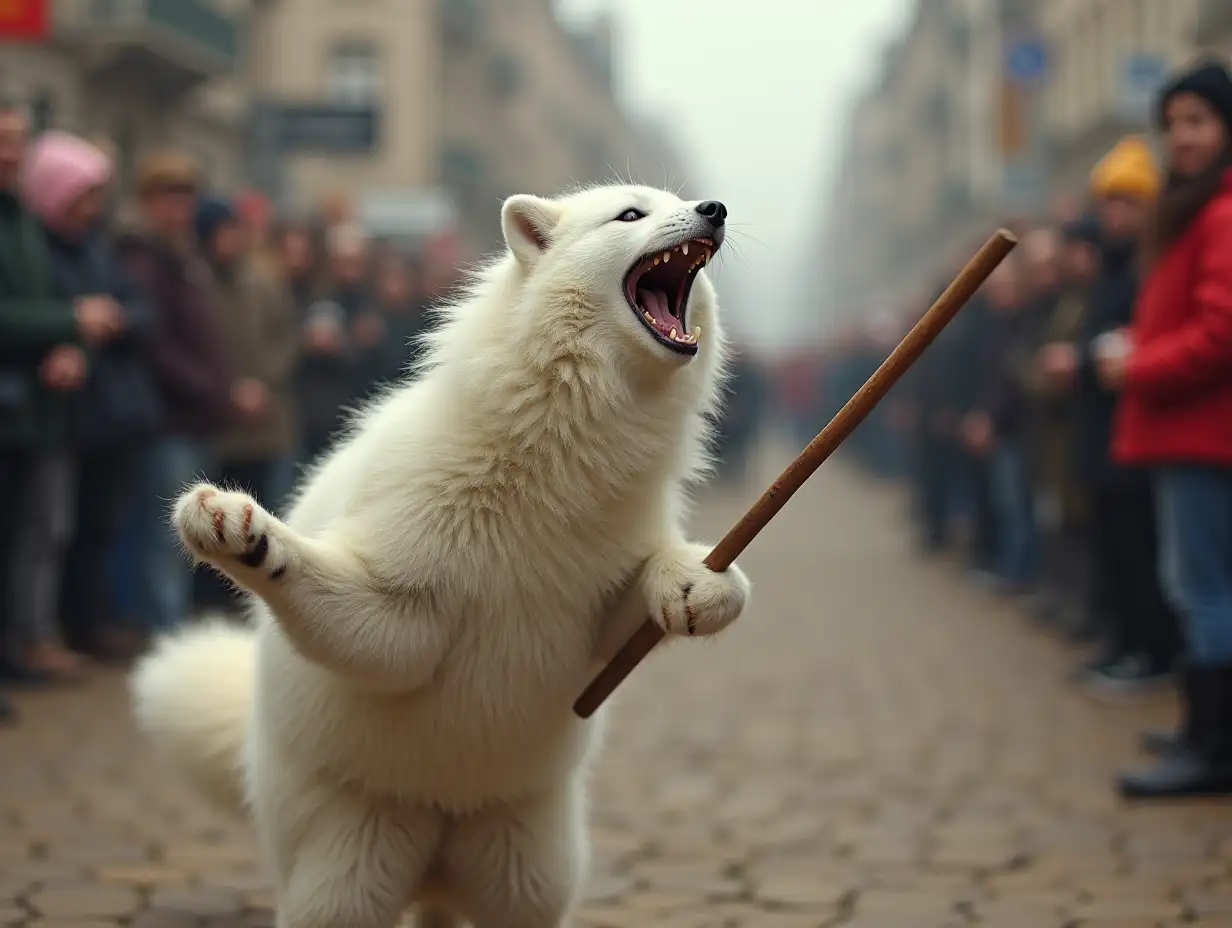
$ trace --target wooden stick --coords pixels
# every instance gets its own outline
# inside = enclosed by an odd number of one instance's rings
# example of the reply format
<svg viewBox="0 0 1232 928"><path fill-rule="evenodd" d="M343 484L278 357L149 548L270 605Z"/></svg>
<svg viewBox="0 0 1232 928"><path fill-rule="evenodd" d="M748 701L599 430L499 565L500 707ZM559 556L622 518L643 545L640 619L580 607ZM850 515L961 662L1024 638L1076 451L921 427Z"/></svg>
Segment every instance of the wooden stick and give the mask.
<svg viewBox="0 0 1232 928"><path fill-rule="evenodd" d="M942 331L1016 245L1018 239L1004 228L995 232L880 367L709 554L704 563L712 570L722 572L735 560L803 484L865 418ZM572 707L580 718L589 718L663 638L665 633L655 621L647 619L587 687Z"/></svg>

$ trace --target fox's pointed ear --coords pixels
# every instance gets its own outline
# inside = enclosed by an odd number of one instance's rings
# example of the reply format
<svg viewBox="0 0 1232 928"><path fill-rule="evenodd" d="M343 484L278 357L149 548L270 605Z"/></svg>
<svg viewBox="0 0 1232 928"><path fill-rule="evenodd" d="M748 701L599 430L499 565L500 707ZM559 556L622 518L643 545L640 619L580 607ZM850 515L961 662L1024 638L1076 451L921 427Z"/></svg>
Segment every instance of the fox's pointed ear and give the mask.
<svg viewBox="0 0 1232 928"><path fill-rule="evenodd" d="M532 266L551 245L553 233L561 217L559 205L550 200L530 195L514 195L505 200L502 209L502 231L507 244L519 262L525 266Z"/></svg>

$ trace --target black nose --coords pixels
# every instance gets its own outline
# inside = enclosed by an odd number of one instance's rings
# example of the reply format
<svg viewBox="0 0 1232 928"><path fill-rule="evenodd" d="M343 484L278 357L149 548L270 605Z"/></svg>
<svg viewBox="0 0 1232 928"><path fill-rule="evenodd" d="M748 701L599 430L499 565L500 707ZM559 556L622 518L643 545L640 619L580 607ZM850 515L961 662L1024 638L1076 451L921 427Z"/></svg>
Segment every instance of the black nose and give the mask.
<svg viewBox="0 0 1232 928"><path fill-rule="evenodd" d="M715 229L719 229L724 226L727 215L727 209L724 204L718 201L706 201L701 203L696 207L696 211L702 216L708 220Z"/></svg>

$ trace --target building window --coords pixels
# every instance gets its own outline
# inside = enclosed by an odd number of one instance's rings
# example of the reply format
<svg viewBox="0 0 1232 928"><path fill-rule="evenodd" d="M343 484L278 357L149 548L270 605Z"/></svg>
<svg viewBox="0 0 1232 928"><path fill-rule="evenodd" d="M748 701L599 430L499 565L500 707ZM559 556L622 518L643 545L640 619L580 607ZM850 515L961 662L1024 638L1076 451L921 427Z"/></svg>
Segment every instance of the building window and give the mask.
<svg viewBox="0 0 1232 928"><path fill-rule="evenodd" d="M54 97L48 92L41 91L34 94L30 102L30 118L32 134L36 135L54 127L55 109Z"/></svg>
<svg viewBox="0 0 1232 928"><path fill-rule="evenodd" d="M117 155L117 164L118 186L122 193L128 193L133 178L140 138L136 123L131 119L125 118L116 127L113 138Z"/></svg>
<svg viewBox="0 0 1232 928"><path fill-rule="evenodd" d="M972 46L972 29L970 23L963 19L951 19L949 27L949 44L951 53L957 58L964 59L969 56Z"/></svg>
<svg viewBox="0 0 1232 928"><path fill-rule="evenodd" d="M380 65L378 51L372 43L350 41L336 44L331 50L327 74L327 95L333 102L348 104L369 104L377 101L380 90Z"/></svg>
<svg viewBox="0 0 1232 928"><path fill-rule="evenodd" d="M520 60L512 55L502 52L493 56L488 65L488 83L491 94L497 100L506 101L516 97L523 85L523 72Z"/></svg>
<svg viewBox="0 0 1232 928"><path fill-rule="evenodd" d="M940 132L945 132L950 127L951 117L951 100L943 90L937 89L928 95L924 109L924 127Z"/></svg>
<svg viewBox="0 0 1232 928"><path fill-rule="evenodd" d="M449 42L461 46L468 45L475 40L479 29L482 13L480 0L444 0L441 7L442 27L446 38Z"/></svg>
<svg viewBox="0 0 1232 928"><path fill-rule="evenodd" d="M476 206L484 186L486 172L483 156L473 147L464 143L447 143L441 150L440 174L442 183L454 192L464 209L470 211Z"/></svg>

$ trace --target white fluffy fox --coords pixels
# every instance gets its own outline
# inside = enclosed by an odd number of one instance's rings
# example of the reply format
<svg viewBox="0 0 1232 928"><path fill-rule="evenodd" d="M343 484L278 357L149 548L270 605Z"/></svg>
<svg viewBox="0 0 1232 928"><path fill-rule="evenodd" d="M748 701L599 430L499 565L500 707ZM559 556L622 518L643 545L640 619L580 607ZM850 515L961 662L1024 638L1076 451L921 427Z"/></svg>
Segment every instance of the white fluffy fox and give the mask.
<svg viewBox="0 0 1232 928"><path fill-rule="evenodd" d="M554 928L567 924L588 867L585 772L599 739L603 714L579 721L570 708L608 646L613 597L628 587L670 635L713 635L739 617L750 587L738 566L717 574L702 564L709 547L685 538L683 484L704 467L705 413L715 405L725 348L714 293L702 269L723 243L726 208L714 201L693 204L654 188L598 187L556 199L517 195L504 202L502 220L508 251L478 275L468 295L446 310L417 379L395 389L362 413L340 445L309 475L284 522L246 495L200 484L183 493L173 517L187 549L253 594L254 629L206 624L161 641L136 669L132 684L138 721L212 798L252 817L275 882L279 928L390 928L417 903L422 924L509 928Z"/></svg>

